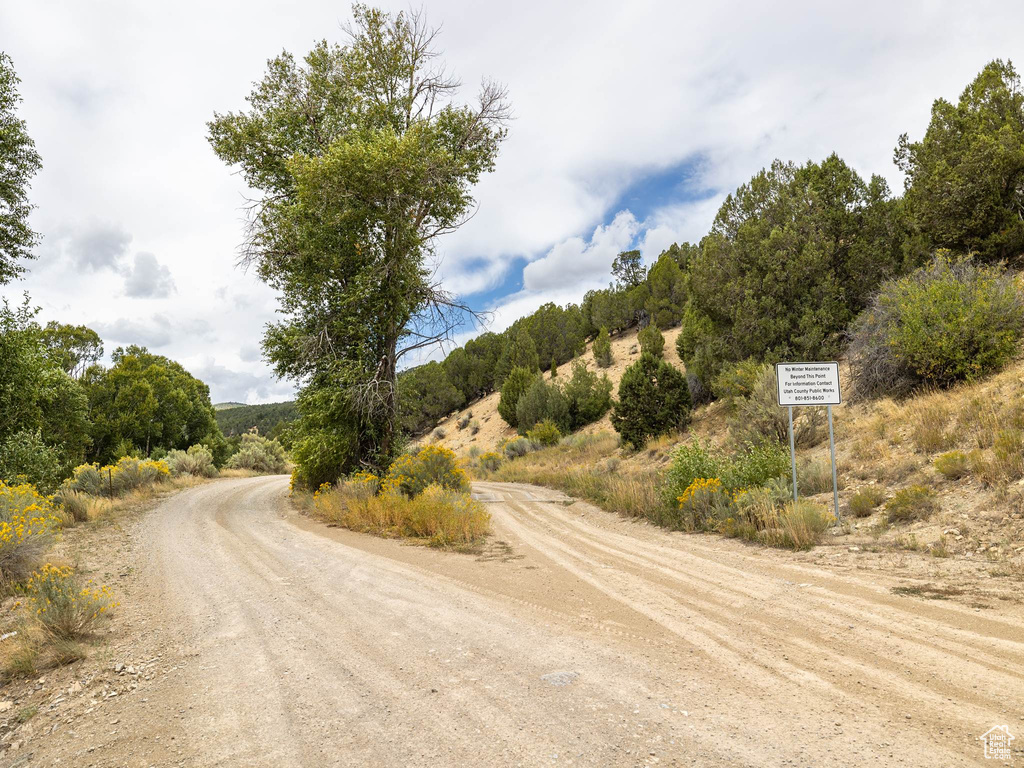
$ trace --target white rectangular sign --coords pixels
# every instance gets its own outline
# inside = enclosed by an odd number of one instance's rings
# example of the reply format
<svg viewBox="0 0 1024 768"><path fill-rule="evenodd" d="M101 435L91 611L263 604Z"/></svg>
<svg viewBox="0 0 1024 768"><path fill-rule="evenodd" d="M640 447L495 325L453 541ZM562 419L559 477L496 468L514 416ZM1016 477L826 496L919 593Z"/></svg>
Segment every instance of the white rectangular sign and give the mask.
<svg viewBox="0 0 1024 768"><path fill-rule="evenodd" d="M839 378L839 367L837 362L802 362L798 363L777 363L776 368L778 403L782 406L835 405L841 404Z"/></svg>

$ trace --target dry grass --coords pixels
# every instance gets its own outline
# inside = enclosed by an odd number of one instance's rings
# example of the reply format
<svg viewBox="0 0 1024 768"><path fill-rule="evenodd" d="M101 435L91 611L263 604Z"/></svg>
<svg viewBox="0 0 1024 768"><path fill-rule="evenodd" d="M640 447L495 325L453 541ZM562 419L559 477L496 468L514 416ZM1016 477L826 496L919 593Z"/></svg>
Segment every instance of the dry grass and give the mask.
<svg viewBox="0 0 1024 768"><path fill-rule="evenodd" d="M343 487L317 493L309 510L312 516L326 523L340 526L359 532L390 538L409 538L421 540L431 546L453 549L468 548L480 542L490 532L490 514L466 493L431 485L415 497L409 498L399 493L383 493L379 495Z"/></svg>
<svg viewBox="0 0 1024 768"><path fill-rule="evenodd" d="M620 462L614 454L620 446L618 436L610 433L600 433L596 435L579 435L566 438L558 445L536 451L501 465L493 475L495 480L537 484L559 489L575 497L587 500L604 509L632 517L641 517L661 525L679 527L678 512L666 504L657 471L652 469L619 472ZM664 438L647 447L642 455L649 459L649 451L666 451L670 443Z"/></svg>
<svg viewBox="0 0 1024 768"><path fill-rule="evenodd" d="M945 397L926 396L923 402L912 402L905 408L905 415L910 421L910 438L917 452L928 455L946 450L956 444L956 436L948 430L953 415L951 404Z"/></svg>
<svg viewBox="0 0 1024 768"><path fill-rule="evenodd" d="M870 516L876 508L880 506L885 500L885 492L880 488L874 486L870 486L860 490L850 498L848 504L850 513L855 517L861 518Z"/></svg>
<svg viewBox="0 0 1024 768"><path fill-rule="evenodd" d="M909 522L928 519L939 507L934 492L930 489L919 485L909 487L896 492L886 503L885 508L889 523Z"/></svg>
<svg viewBox="0 0 1024 768"><path fill-rule="evenodd" d="M114 499L87 495L87 520L91 522L105 522L127 512L136 510L156 500L183 490L205 484L209 479L193 476L183 475L168 480L160 484L138 488Z"/></svg>

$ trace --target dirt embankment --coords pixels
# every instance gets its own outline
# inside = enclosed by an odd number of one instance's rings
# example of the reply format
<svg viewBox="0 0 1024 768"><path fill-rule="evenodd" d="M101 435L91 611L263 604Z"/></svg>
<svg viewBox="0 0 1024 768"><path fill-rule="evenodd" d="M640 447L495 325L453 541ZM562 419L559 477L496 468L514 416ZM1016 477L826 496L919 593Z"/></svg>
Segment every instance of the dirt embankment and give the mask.
<svg viewBox="0 0 1024 768"><path fill-rule="evenodd" d="M961 766L986 764L978 737L996 724L1024 733L1024 610L1013 591L984 582L963 563L948 562L940 574L928 558L911 553L900 577L829 562L818 554L768 551L721 539L673 534L612 515L541 488L496 483L478 483L474 491L492 512L496 534L478 555L457 555L368 537L298 519L286 500L287 478L221 480L169 499L119 532L110 528L123 603L109 644L86 661L7 690L12 706L1 717L34 705L38 712L8 738L1 764L98 766L689 765ZM955 582L966 595L931 601L924 586L940 591ZM988 590L988 609L971 606L970 590Z"/></svg>

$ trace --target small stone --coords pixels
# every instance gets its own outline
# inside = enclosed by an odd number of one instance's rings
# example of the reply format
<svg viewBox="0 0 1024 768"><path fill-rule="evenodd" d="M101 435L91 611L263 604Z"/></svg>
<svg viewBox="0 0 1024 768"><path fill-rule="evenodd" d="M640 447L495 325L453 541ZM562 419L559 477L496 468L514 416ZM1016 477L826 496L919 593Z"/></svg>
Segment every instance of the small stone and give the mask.
<svg viewBox="0 0 1024 768"><path fill-rule="evenodd" d="M10 710L13 706L13 701L6 700L1 702L0 703L0 712L5 712Z"/></svg>

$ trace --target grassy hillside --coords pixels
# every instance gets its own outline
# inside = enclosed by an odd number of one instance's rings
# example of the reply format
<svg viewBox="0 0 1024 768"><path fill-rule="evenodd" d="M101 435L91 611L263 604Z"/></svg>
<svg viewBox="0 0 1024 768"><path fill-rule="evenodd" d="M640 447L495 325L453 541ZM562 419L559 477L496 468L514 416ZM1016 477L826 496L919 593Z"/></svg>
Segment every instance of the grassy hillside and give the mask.
<svg viewBox="0 0 1024 768"><path fill-rule="evenodd" d="M288 402L253 405L231 404L221 404L228 407L217 407L216 418L222 432L228 437L242 434L256 427L261 435L277 436L283 426L297 419L298 413L294 402Z"/></svg>
<svg viewBox="0 0 1024 768"><path fill-rule="evenodd" d="M246 404L237 402L225 402L223 403L218 403L213 405L215 411L228 410L242 407L246 407Z"/></svg>

